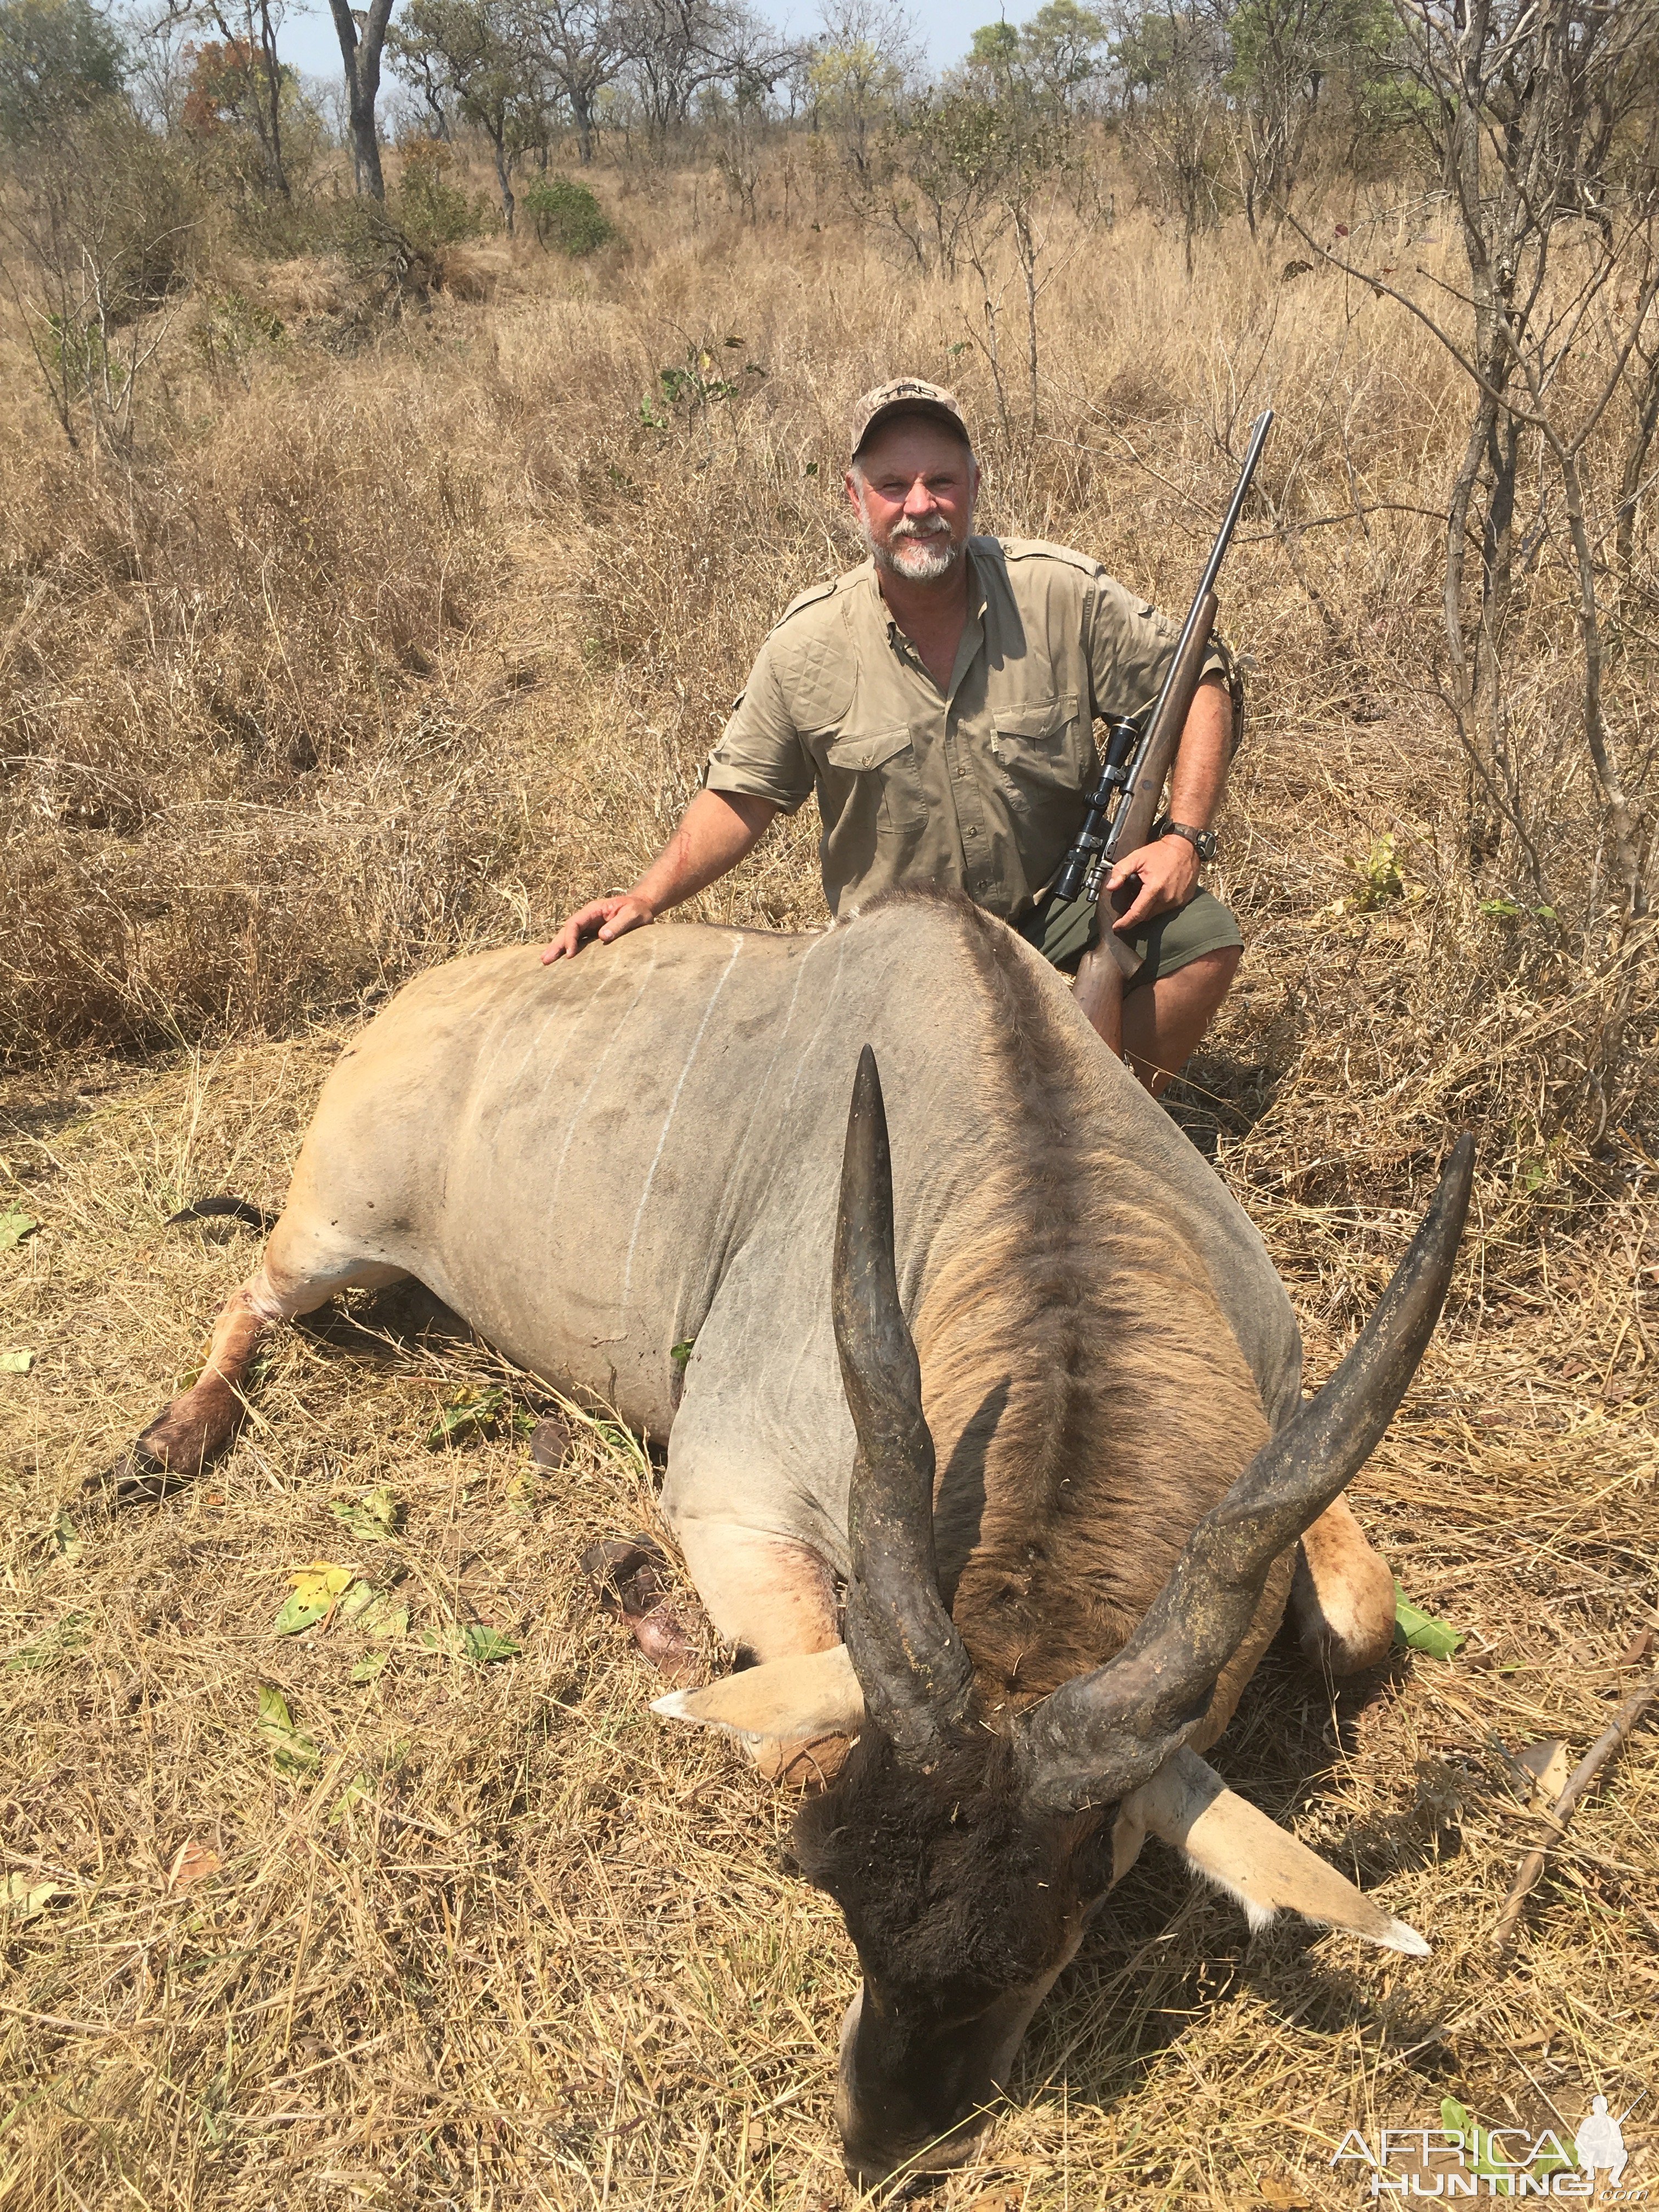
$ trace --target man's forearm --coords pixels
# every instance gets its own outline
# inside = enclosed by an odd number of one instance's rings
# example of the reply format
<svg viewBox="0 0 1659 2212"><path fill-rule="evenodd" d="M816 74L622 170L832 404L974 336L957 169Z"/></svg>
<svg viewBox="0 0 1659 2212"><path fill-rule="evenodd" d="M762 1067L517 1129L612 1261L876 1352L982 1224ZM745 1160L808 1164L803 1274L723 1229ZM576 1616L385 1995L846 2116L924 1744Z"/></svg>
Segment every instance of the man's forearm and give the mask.
<svg viewBox="0 0 1659 2212"><path fill-rule="evenodd" d="M667 844L633 888L633 896L646 902L657 914L684 902L722 875L753 848L779 810L769 801L746 794L719 793L705 789L695 794Z"/></svg>
<svg viewBox="0 0 1659 2212"><path fill-rule="evenodd" d="M1219 810L1225 790L1231 755L1233 711L1231 693L1223 678L1212 675L1199 685L1185 726L1172 774L1169 811L1170 818L1200 830L1209 829Z"/></svg>

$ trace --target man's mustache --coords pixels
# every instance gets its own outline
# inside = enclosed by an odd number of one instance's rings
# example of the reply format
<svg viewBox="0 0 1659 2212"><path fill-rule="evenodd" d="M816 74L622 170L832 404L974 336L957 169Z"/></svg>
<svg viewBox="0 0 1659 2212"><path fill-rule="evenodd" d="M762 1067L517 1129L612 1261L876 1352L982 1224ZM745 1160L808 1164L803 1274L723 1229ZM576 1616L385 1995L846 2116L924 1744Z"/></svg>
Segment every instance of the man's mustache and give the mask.
<svg viewBox="0 0 1659 2212"><path fill-rule="evenodd" d="M902 520L894 525L890 532L890 540L902 538L921 538L950 534L950 525L944 517L936 517L925 522Z"/></svg>

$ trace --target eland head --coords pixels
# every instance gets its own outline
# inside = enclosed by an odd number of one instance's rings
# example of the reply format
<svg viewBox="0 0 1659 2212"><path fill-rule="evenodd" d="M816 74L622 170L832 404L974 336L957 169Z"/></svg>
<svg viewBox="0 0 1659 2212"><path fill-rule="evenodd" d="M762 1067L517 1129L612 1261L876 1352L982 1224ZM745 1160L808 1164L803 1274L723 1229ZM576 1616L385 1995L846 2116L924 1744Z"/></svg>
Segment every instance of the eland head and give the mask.
<svg viewBox="0 0 1659 2212"><path fill-rule="evenodd" d="M957 2165L970 2156L1037 2005L1078 1948L1086 1920L1149 1831L1177 1845L1200 1870L1237 1897L1256 1926L1283 1907L1408 1954L1425 1954L1424 1941L1223 1784L1188 1744L1256 1613L1272 1568L1349 1482L1380 1438L1415 1370L1443 1302L1470 1191L1474 1142L1462 1137L1413 1243L1357 1341L1324 1389L1272 1438L1188 1536L1166 1584L1116 1656L1021 1709L981 1706L969 1653L940 1593L933 1538L934 1448L923 1411L920 1364L897 1293L887 1127L875 1058L866 1047L859 1066L846 1139L834 1261L835 1334L857 1441L850 1504L845 1649L797 1662L778 1734L841 1728L856 1739L837 1779L798 1816L796 1845L804 1872L841 1906L863 1974L842 2029L837 2112L849 2171L864 2181ZM686 1717L722 1718L694 1698L664 1701Z"/></svg>

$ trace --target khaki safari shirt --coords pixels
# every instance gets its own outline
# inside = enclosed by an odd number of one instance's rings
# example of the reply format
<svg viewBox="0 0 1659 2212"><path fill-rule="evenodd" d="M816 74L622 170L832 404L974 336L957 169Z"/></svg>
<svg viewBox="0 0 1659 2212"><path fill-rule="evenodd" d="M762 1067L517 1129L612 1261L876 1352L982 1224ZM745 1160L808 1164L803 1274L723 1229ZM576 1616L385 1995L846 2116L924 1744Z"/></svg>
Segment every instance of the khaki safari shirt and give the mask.
<svg viewBox="0 0 1659 2212"><path fill-rule="evenodd" d="M969 542L969 615L947 690L942 692L887 609L871 561L798 597L767 638L703 775L708 788L760 797L792 813L816 789L823 823L820 858L828 905L840 917L894 884L924 879L957 888L996 915L1018 921L1055 872L1082 820L1081 798L1097 774L1093 720L1139 713L1155 701L1176 645L1177 630L1083 554L1047 544L974 536ZM1218 640L1204 666L1236 685L1231 657Z"/></svg>

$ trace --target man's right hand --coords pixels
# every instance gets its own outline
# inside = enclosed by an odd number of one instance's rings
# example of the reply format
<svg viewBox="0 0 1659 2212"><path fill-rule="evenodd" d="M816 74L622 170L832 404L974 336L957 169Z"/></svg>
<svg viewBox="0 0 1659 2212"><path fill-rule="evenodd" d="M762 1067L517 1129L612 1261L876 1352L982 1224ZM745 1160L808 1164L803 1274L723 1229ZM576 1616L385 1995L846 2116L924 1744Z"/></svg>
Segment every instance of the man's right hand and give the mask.
<svg viewBox="0 0 1659 2212"><path fill-rule="evenodd" d="M648 901L635 893L609 896L589 902L568 920L542 954L543 964L550 964L562 957L574 957L584 940L591 937L607 943L630 931L647 925L655 921L655 910Z"/></svg>

